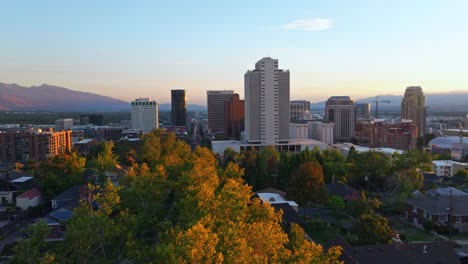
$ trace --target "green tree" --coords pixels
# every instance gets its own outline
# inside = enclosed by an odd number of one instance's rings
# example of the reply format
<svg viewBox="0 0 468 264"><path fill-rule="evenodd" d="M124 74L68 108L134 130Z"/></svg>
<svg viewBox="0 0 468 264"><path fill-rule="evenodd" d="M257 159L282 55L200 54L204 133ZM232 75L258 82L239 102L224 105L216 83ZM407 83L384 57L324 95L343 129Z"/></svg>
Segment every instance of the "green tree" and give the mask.
<svg viewBox="0 0 468 264"><path fill-rule="evenodd" d="M29 225L22 231L26 236L26 238L18 241L16 245L12 248L13 254L12 263L16 263L20 264L27 263L39 263L43 264L48 263L52 263L54 259L54 256L49 254L46 250L46 239L50 231L48 226L46 222L42 221L38 221L37 223Z"/></svg>
<svg viewBox="0 0 468 264"><path fill-rule="evenodd" d="M75 152L71 154L63 154L54 156L47 161L42 162L34 173L38 180L42 191L47 197L52 198L72 186L83 182L82 177L86 160L84 157L78 157Z"/></svg>
<svg viewBox="0 0 468 264"><path fill-rule="evenodd" d="M325 204L327 207L338 210L341 210L345 208L345 203L343 199L343 198L340 197L335 195L330 195L332 196L329 196Z"/></svg>
<svg viewBox="0 0 468 264"><path fill-rule="evenodd" d="M388 220L384 217L377 214L364 214L359 217L357 222L355 225L355 231L358 235L360 243L366 244L383 243L385 244L389 242L393 234L392 230L388 224Z"/></svg>
<svg viewBox="0 0 468 264"><path fill-rule="evenodd" d="M112 141L108 141L110 142L105 142L103 146L103 151L99 152L96 160L96 171L98 175L98 182L102 185L105 181L105 173L111 171L117 167L118 163L118 157L113 153L113 149L114 145Z"/></svg>
<svg viewBox="0 0 468 264"><path fill-rule="evenodd" d="M324 150L321 155L321 164L323 168L325 180L326 183L347 182L347 167L346 161L343 155L339 151L335 150Z"/></svg>

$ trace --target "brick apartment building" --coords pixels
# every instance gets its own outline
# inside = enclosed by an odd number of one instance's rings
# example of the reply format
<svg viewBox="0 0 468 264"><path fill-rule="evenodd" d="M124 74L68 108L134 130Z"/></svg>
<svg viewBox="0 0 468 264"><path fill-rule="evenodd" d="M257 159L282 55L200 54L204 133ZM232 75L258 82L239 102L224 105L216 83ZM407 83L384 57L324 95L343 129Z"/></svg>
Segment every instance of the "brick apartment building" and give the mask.
<svg viewBox="0 0 468 264"><path fill-rule="evenodd" d="M380 121L371 120L373 121L363 121L358 123L356 129L356 136L358 139L360 145L376 148L381 147L398 149L399 150L407 150L416 148L417 144L418 130L416 125L410 121L403 120L401 123L385 123Z"/></svg>
<svg viewBox="0 0 468 264"><path fill-rule="evenodd" d="M53 132L52 130L44 131L40 129L35 130L16 130L0 131L0 162L11 163L18 162L22 162L30 160L46 160L52 156L70 151L72 146L71 139L71 131L65 131Z"/></svg>

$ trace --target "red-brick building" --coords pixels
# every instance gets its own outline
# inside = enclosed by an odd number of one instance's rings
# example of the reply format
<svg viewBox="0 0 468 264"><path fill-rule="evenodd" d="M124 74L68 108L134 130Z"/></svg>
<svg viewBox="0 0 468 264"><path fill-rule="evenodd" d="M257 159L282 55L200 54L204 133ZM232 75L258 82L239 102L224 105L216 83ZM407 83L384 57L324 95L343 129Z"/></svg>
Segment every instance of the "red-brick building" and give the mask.
<svg viewBox="0 0 468 264"><path fill-rule="evenodd" d="M386 123L380 120L372 120L370 121L363 121L357 124L356 129L356 136L358 139L360 145L376 148L382 147L403 150L415 149L417 145L418 129L416 125L411 121L405 120L399 123Z"/></svg>
<svg viewBox="0 0 468 264"><path fill-rule="evenodd" d="M46 160L52 156L71 151L71 131L64 131L54 132L51 130L45 131L39 130L26 130L4 131L0 131L0 162L11 163L32 160Z"/></svg>
<svg viewBox="0 0 468 264"><path fill-rule="evenodd" d="M225 101L225 119L226 121L225 126L226 136L231 139L240 139L241 132L244 130L244 100L239 100L239 94L234 94L233 97Z"/></svg>

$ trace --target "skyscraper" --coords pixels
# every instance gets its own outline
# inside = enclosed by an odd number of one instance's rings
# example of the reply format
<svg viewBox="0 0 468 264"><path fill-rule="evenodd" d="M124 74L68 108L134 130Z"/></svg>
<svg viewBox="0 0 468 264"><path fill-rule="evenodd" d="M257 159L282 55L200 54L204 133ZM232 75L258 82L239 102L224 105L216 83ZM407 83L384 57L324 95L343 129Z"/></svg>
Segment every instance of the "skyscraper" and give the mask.
<svg viewBox="0 0 468 264"><path fill-rule="evenodd" d="M208 119L208 129L210 129L212 133L225 133L226 121L225 111L226 112L225 106L225 102L231 100L234 95L234 90L212 90L207 92L207 97Z"/></svg>
<svg viewBox="0 0 468 264"><path fill-rule="evenodd" d="M244 75L245 87L245 140L250 143L272 144L288 142L289 138L289 104L290 76L289 71L284 71L278 68L278 60L266 57L256 62L254 70L250 70Z"/></svg>
<svg viewBox="0 0 468 264"><path fill-rule="evenodd" d="M409 119L413 121L416 125L418 129L418 136L424 136L426 131L426 118L425 97L422 90L421 86L411 86L407 87L401 104L401 119Z"/></svg>
<svg viewBox="0 0 468 264"><path fill-rule="evenodd" d="M334 136L336 141L348 141L355 137L356 113L356 106L353 99L348 96L332 96L327 100L325 108L325 119L326 121L334 123Z"/></svg>
<svg viewBox="0 0 468 264"><path fill-rule="evenodd" d="M152 101L148 98L139 98L132 102L131 103L131 123L133 129L140 129L144 133L150 132L154 129L159 127L158 110L158 104L156 101Z"/></svg>
<svg viewBox="0 0 468 264"><path fill-rule="evenodd" d="M370 118L370 113L371 105L368 103L356 103L356 118L357 120L368 119Z"/></svg>
<svg viewBox="0 0 468 264"><path fill-rule="evenodd" d="M225 114L226 126L225 124L226 135L228 138L240 140L241 132L244 131L244 111L245 107L244 104L244 100L240 100L239 96L236 92L230 100L225 101Z"/></svg>
<svg viewBox="0 0 468 264"><path fill-rule="evenodd" d="M186 126L187 122L186 113L186 101L185 90L179 89L175 90L171 90L171 121L174 126Z"/></svg>
<svg viewBox="0 0 468 264"><path fill-rule="evenodd" d="M290 102L290 118L291 122L293 122L302 119L303 116L306 111L310 112L310 101L302 100L295 100Z"/></svg>

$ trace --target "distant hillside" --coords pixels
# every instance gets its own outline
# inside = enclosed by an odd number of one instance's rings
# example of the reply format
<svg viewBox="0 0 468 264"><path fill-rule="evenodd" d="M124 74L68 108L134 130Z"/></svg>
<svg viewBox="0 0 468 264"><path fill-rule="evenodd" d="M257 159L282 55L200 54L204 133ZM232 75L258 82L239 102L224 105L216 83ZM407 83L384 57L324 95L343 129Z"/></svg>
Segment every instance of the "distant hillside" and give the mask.
<svg viewBox="0 0 468 264"><path fill-rule="evenodd" d="M426 94L426 104L430 112L439 111L468 111L468 91L456 91L458 92L442 93ZM402 95L381 95L378 100L389 100L391 103L383 103L379 104L379 109L383 111L394 111L399 112L401 108ZM311 109L314 111L324 110L325 106L325 101L311 104ZM375 105L374 101L376 97L369 97L367 98L357 99L356 102L363 102L372 104L371 109L374 109Z"/></svg>
<svg viewBox="0 0 468 264"><path fill-rule="evenodd" d="M24 87L14 84L10 84L0 83L0 110L25 111L40 111L69 112L114 111L130 111L130 103L109 97L90 93L76 91L61 87L44 84L40 86Z"/></svg>
<svg viewBox="0 0 468 264"><path fill-rule="evenodd" d="M201 111L207 111L207 107L205 106L193 104L188 104L187 107L187 111L194 111L192 112ZM166 112L171 110L171 104L169 103L161 103L163 104L159 104L159 108L158 108L160 112Z"/></svg>

